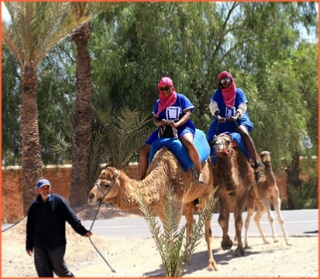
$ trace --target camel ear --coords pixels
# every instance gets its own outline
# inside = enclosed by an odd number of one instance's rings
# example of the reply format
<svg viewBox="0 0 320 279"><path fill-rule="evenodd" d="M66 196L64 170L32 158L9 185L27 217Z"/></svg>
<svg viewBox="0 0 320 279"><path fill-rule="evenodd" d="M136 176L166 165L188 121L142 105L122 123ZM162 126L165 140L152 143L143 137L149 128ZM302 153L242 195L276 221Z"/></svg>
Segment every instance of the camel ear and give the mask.
<svg viewBox="0 0 320 279"><path fill-rule="evenodd" d="M216 134L211 142L209 142L209 144L211 147L215 145L217 140L217 137Z"/></svg>
<svg viewBox="0 0 320 279"><path fill-rule="evenodd" d="M112 178L117 179L118 178L120 174L120 170L116 169L114 175L114 177Z"/></svg>

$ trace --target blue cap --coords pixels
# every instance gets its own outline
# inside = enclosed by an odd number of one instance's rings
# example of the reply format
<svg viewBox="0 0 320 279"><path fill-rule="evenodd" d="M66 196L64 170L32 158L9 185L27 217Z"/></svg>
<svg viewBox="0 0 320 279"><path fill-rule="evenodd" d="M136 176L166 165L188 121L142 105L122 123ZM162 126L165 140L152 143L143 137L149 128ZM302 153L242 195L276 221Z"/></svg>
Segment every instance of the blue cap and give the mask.
<svg viewBox="0 0 320 279"><path fill-rule="evenodd" d="M46 185L49 185L51 188L51 186L50 182L46 179L41 179L37 182L36 186L38 190L39 189Z"/></svg>

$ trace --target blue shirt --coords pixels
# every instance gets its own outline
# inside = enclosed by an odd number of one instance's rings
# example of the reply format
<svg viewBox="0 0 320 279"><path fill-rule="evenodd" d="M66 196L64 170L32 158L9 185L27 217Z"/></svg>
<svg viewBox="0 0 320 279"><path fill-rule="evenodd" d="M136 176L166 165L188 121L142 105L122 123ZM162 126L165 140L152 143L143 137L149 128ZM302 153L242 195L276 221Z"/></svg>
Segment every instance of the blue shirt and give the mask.
<svg viewBox="0 0 320 279"><path fill-rule="evenodd" d="M236 88L236 94L235 103L233 107L228 108L225 104L223 98L222 91L220 90L215 91L215 92L211 99L217 103L220 111L220 116L224 118L231 116L235 116L240 104L245 103L249 103L244 93L240 88ZM219 123L216 117L213 116L214 121L211 124L208 133L208 140L209 142L213 140L214 135L224 132L232 132L235 126L234 122ZM242 125L246 127L250 133L253 129L253 123L251 123L247 110L242 117L236 121L238 126ZM218 126L219 133L217 130L217 124Z"/></svg>
<svg viewBox="0 0 320 279"><path fill-rule="evenodd" d="M180 93L175 93L177 94L177 98L175 102L172 106L168 107L161 112L158 118L160 119L164 119L168 121L172 121L176 122L180 119L181 119L185 110L190 109L191 113L194 109L194 106L186 96ZM186 123L182 125L177 128L178 134L178 138L181 138L184 134L189 132L190 133L195 134L195 126L192 120L190 118ZM148 144L152 144L158 137L158 128L157 130L153 132L146 142ZM154 116L157 114L158 110L158 105L160 101L159 99L155 102L155 106L153 112Z"/></svg>
<svg viewBox="0 0 320 279"><path fill-rule="evenodd" d="M88 232L82 225L81 222L71 208L65 199L57 194L51 193L46 202L43 202L40 195L38 195L31 205L28 211L26 230L26 250L33 250L34 247L41 248L52 248L66 245L65 226L66 220L77 233L83 236Z"/></svg>

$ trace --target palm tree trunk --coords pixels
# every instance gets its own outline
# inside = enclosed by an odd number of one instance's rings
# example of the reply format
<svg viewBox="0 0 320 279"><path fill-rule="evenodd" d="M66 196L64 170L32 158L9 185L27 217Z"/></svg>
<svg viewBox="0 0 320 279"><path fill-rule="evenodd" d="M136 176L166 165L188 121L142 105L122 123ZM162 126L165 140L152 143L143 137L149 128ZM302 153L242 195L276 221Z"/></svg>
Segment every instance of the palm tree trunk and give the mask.
<svg viewBox="0 0 320 279"><path fill-rule="evenodd" d="M92 117L92 97L93 91L92 86L91 61L88 49L88 43L90 35L90 31L87 24L81 26L72 37L77 46L76 69L76 103L75 112L73 118L73 139L72 162L71 179L70 202L72 206L77 206L87 202L88 174L88 169L90 149Z"/></svg>
<svg viewBox="0 0 320 279"><path fill-rule="evenodd" d="M41 150L39 141L38 118L38 111L36 99L37 73L32 65L25 68L22 77L22 100L21 123L22 147L22 169L23 197L24 205L23 203L24 214L26 215L30 205L36 196L35 187L38 180L42 175L42 167Z"/></svg>

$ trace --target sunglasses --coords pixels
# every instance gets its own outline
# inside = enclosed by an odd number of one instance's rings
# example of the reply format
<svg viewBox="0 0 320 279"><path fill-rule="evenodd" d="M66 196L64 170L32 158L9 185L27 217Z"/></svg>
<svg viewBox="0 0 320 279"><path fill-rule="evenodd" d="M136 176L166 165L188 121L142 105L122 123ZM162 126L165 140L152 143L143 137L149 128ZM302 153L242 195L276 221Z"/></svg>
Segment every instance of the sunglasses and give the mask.
<svg viewBox="0 0 320 279"><path fill-rule="evenodd" d="M227 82L230 82L231 80L231 78L226 77L224 78L223 78L219 81L223 84Z"/></svg>
<svg viewBox="0 0 320 279"><path fill-rule="evenodd" d="M166 87L160 87L160 90L163 91L167 91L172 87L168 85L164 86Z"/></svg>

